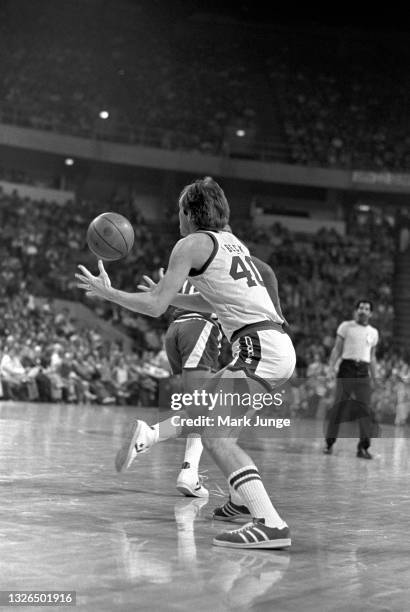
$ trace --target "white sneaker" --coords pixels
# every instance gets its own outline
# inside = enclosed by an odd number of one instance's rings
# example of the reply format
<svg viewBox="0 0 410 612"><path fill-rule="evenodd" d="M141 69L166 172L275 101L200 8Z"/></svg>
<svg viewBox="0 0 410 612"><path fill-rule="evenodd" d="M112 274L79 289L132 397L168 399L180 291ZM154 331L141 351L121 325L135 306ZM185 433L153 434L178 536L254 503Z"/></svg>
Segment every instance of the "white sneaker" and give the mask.
<svg viewBox="0 0 410 612"><path fill-rule="evenodd" d="M117 472L121 472L127 470L139 452L140 453L147 452L158 440L158 433L154 428L147 425L144 421L136 420L132 425L121 448L117 453L115 460L115 465Z"/></svg>
<svg viewBox="0 0 410 612"><path fill-rule="evenodd" d="M177 490L187 497L207 498L209 494L208 490L203 486L201 481L202 479L198 474L197 470L191 467L189 462L184 462L181 470L178 476L176 486Z"/></svg>

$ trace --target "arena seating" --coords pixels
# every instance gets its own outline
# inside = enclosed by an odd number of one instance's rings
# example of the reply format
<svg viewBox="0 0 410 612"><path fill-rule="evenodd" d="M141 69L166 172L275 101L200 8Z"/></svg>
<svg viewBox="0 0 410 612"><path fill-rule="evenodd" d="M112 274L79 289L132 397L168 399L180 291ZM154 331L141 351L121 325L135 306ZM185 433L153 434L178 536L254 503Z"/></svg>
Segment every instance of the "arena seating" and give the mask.
<svg viewBox="0 0 410 612"><path fill-rule="evenodd" d="M0 68L0 121L81 136L146 144L171 149L195 150L218 155L230 155L232 147L229 134L239 128L253 134L254 142L247 153L255 158L274 159L269 151L281 151L280 161L313 166L401 171L410 167L410 138L405 136L408 122L408 50L399 37L380 38L363 33L337 35L333 32L277 28L262 37L260 31L220 24L210 28L208 21L175 19L175 27L170 29L166 12L154 14L139 12L138 5L123 5L120 12L107 5L97 18L92 8L83 7L80 21L76 3L66 2L64 24L55 19L52 3L45 3L33 30L28 19L22 23L4 12L0 21L0 51L3 59ZM98 115L103 110L109 110L109 118L105 120Z"/></svg>
<svg viewBox="0 0 410 612"><path fill-rule="evenodd" d="M69 209L62 208L56 216L50 204L21 199L16 194L0 196L0 231L2 255L0 269L1 331L2 357L8 356L12 346L21 362L16 364L16 372L20 375L18 387L2 372L3 392L6 397L25 397L106 403L138 401L139 395L148 402L156 383L146 366L152 364L163 368L162 337L169 321L169 314L158 320L136 315L107 303L87 301L99 316L111 322L133 338L135 351L131 357L121 347L108 345L94 330L87 336L80 334L66 312L56 316L48 308L38 307L33 296L60 297L76 300L86 299L75 285L74 272L79 261L95 269L95 259L86 248L85 237L88 220L106 209L107 203L73 202ZM363 295L375 300L374 324L382 331L378 352L381 379L402 376L406 393L406 369L410 356L392 351L392 308L393 238L391 225L384 221L370 221L344 237L324 228L312 237L296 235L278 224L267 230L256 229L253 237L249 233L249 225L233 224L233 230L248 242L257 241L271 251L268 261L277 272L283 310L290 324L290 331L298 356L298 377L311 379L309 388L314 401L321 395L312 391L312 380L321 388L320 375L312 379L313 363L323 374L339 321L350 317L355 300ZM126 290L134 290L145 272L155 278L160 267L166 264L172 240L154 231L128 203L116 201L116 210L132 219L137 233L135 250L126 260L107 266L114 285ZM226 346L220 364L229 359L229 350ZM302 403L306 408L308 393Z"/></svg>
<svg viewBox="0 0 410 612"><path fill-rule="evenodd" d="M142 12L140 3L124 3L114 9L108 2L97 15L92 3L64 2L64 20L53 2L19 2L22 20L11 2L0 5L0 121L72 135L154 145L169 149L195 150L216 155L231 155L228 134L237 128L276 139L289 155L286 162L311 166L406 171L410 165L410 139L407 134L408 49L401 38L354 33L283 28L244 30L227 22L210 25L206 18L186 20L173 5L172 29L167 11L150 2ZM30 296L84 298L75 286L74 273L79 261L92 267L96 265L84 242L88 220L113 206L109 202L75 201L55 215L53 205L0 193L0 294L2 317L3 392L11 397L52 398L98 401L126 401L107 374L116 367L120 381L160 353L168 316L154 321L105 303L93 304L96 314L124 330L133 338L136 349L135 363L119 349L95 347L94 338L87 338L74 356L69 346L76 333L68 321L62 333L51 314L38 308ZM409 355L392 352L392 308L393 240L391 228L383 221L356 227L344 237L325 229L311 237L293 234L279 225L249 236L249 225L233 224L234 233L264 245L279 279L281 299L298 355L298 374L303 377L325 366L339 320L349 317L355 298L364 294L376 301L375 324L382 330L378 356L382 374L389 381L398 376L406 380ZM135 248L125 262L106 266L115 284L126 290L134 290L144 272L156 277L158 268L166 264L171 244L169 237L155 231L128 202L116 200L113 207L131 219L136 230ZM0 178L30 183L28 173L0 168ZM8 363L13 362L18 382L7 380ZM110 112L106 121L98 115L102 109ZM264 152L256 147L252 150L256 158ZM53 370L52 355L58 371Z"/></svg>

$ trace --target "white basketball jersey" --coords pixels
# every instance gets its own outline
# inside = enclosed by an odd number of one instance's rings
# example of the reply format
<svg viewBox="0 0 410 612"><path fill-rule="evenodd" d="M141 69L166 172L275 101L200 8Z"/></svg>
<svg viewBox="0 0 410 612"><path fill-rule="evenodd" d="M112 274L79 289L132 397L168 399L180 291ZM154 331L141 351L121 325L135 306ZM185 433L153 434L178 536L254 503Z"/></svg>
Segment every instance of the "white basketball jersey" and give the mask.
<svg viewBox="0 0 410 612"><path fill-rule="evenodd" d="M211 303L225 334L229 340L234 332L245 326L264 321L270 321L281 324L284 320L278 315L260 276L251 258L249 251L232 233L223 231L216 232L212 231L198 230L209 235L214 240L214 249L210 257L201 270L190 272L189 279L202 296Z"/></svg>

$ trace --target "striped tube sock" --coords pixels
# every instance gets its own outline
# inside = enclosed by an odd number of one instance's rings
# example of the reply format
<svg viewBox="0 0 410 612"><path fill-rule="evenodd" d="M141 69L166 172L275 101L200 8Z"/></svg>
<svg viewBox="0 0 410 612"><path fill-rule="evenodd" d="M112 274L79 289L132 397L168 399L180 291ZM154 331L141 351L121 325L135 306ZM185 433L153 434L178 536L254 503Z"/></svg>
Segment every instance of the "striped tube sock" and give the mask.
<svg viewBox="0 0 410 612"><path fill-rule="evenodd" d="M186 445L184 458L184 462L188 462L193 469L198 470L199 462L202 454L203 448L201 438L199 434L188 434L186 441Z"/></svg>
<svg viewBox="0 0 410 612"><path fill-rule="evenodd" d="M243 504L247 506L250 511L253 518L264 519L267 526L281 529L287 525L281 518L273 506L263 484L257 468L253 465L249 465L241 468L232 473L228 478L229 485L239 494Z"/></svg>
<svg viewBox="0 0 410 612"><path fill-rule="evenodd" d="M240 495L235 489L235 488L230 485L229 481L228 480L229 492L230 498L233 503L240 506L242 505L246 505Z"/></svg>

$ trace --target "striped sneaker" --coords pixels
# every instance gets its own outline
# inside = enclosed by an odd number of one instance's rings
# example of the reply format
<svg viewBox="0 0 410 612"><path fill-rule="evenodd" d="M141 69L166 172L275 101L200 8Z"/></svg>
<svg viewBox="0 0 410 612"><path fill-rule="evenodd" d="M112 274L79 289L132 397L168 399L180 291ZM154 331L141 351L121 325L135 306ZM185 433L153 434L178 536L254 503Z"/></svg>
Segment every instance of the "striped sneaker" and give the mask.
<svg viewBox="0 0 410 612"><path fill-rule="evenodd" d="M232 502L229 496L229 500L222 506L215 508L213 515L214 520L226 521L247 520L251 519L251 515L247 507L243 505L238 505Z"/></svg>
<svg viewBox="0 0 410 612"><path fill-rule="evenodd" d="M127 470L139 452L140 453L147 452L158 439L158 433L154 428L149 426L143 420L136 420L132 425L121 448L117 453L115 460L115 465L117 472L121 472Z"/></svg>
<svg viewBox="0 0 410 612"><path fill-rule="evenodd" d="M237 548L245 548L280 549L290 547L291 541L289 528L286 526L281 529L269 527L265 525L265 520L253 518L253 521L245 525L241 528L232 531L222 532L213 539L213 544L217 546Z"/></svg>

